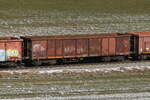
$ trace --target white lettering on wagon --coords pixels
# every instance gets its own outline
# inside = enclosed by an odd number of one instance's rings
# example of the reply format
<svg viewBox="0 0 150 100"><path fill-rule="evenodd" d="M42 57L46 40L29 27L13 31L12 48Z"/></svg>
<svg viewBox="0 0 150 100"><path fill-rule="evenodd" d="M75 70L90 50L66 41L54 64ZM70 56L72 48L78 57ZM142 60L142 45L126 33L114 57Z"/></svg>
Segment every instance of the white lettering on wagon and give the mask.
<svg viewBox="0 0 150 100"><path fill-rule="evenodd" d="M146 51L149 51L149 48L146 48Z"/></svg>
<svg viewBox="0 0 150 100"><path fill-rule="evenodd" d="M77 48L77 54L80 54L84 52L85 51L87 51L82 48Z"/></svg>
<svg viewBox="0 0 150 100"><path fill-rule="evenodd" d="M71 48L67 47L69 48L64 48L65 55L66 54L70 54L74 52L74 48Z"/></svg>

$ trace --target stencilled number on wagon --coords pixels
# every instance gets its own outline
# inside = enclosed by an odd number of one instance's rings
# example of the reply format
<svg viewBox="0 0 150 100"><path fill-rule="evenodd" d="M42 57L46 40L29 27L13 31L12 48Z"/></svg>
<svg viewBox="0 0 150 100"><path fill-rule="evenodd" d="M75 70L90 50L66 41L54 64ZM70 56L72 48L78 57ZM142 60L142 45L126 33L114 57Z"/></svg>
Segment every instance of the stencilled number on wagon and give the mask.
<svg viewBox="0 0 150 100"><path fill-rule="evenodd" d="M19 54L18 50L12 49L8 49L7 52L7 56L12 57L18 57L19 55Z"/></svg>

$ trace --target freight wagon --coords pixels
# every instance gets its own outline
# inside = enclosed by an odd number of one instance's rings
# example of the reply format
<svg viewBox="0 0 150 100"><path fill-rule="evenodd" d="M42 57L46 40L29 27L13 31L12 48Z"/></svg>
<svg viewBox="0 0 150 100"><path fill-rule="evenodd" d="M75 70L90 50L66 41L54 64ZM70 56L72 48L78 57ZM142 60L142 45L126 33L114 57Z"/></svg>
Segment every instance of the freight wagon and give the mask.
<svg viewBox="0 0 150 100"><path fill-rule="evenodd" d="M0 37L0 63L2 64L7 63L12 64L13 62L18 63L22 62L22 58L23 60L22 55L22 50L23 52L22 44L23 40L21 39L20 39L13 37Z"/></svg>
<svg viewBox="0 0 150 100"><path fill-rule="evenodd" d="M150 58L150 32L132 32L128 33L131 35L131 44L130 42L131 46L131 56L134 58L132 59L137 59L142 60Z"/></svg>
<svg viewBox="0 0 150 100"><path fill-rule="evenodd" d="M84 60L88 58L88 59L92 59L97 58L103 61L118 60L122 60L126 58L130 55L130 35L128 34L110 33L112 34L100 34L86 35L75 35L55 36L29 36L21 37L24 41L24 54L23 52L24 61L29 64L33 63L31 64L39 65L42 63L51 63L72 62L76 61L75 62Z"/></svg>

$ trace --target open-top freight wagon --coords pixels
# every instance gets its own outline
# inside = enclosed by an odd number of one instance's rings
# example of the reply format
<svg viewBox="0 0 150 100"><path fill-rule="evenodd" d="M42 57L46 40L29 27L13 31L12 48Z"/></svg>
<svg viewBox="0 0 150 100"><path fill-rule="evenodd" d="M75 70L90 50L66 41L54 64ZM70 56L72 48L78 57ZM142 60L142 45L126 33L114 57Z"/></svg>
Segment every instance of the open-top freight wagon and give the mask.
<svg viewBox="0 0 150 100"><path fill-rule="evenodd" d="M138 59L142 60L150 58L150 32L129 32L131 33L127 33L131 35L131 44L130 42L131 46L131 52L130 50L131 54L131 57L134 59Z"/></svg>
<svg viewBox="0 0 150 100"><path fill-rule="evenodd" d="M23 44L23 40L21 39L20 39L13 37L0 37L0 63L4 63L2 64L7 63L12 64L12 62L15 63L13 62L17 63L21 63L23 59L22 53L23 51L23 46L22 48Z"/></svg>
<svg viewBox="0 0 150 100"><path fill-rule="evenodd" d="M113 33L111 34L106 34L80 35L75 35L55 36L30 36L22 37L22 38L24 41L24 58L27 63L39 64L44 63L54 63L59 62L57 63L66 62L70 62L79 61L87 59L91 59L96 58L100 59L104 61L117 60L122 60L129 56L130 54L130 35L128 34L123 34Z"/></svg>

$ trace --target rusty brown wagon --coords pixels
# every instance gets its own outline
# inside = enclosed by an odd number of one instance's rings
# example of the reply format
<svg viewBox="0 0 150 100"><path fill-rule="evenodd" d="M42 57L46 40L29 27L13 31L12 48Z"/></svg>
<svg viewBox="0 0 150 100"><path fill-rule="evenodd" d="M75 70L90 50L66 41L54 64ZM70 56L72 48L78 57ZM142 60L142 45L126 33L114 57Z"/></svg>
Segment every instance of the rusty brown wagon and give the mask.
<svg viewBox="0 0 150 100"><path fill-rule="evenodd" d="M18 38L12 37L0 37L0 63L13 62L17 63L22 62L23 59L22 55L23 47L22 49L23 40Z"/></svg>
<svg viewBox="0 0 150 100"><path fill-rule="evenodd" d="M150 58L150 32L131 32L128 34L132 35L131 40L132 40L131 43L131 49L132 47L131 52L131 57L132 55L134 59L141 59L142 60Z"/></svg>
<svg viewBox="0 0 150 100"><path fill-rule="evenodd" d="M96 58L94 57L101 59L105 61L109 61L113 59L116 59L121 60L130 55L130 35L128 34L110 33L112 34L97 34L87 35L89 34L81 35L73 35L53 36L26 36L21 38L24 40L24 57L26 61L33 62L38 64L45 63L54 63L62 61L71 62L82 60L83 60L86 58Z"/></svg>

